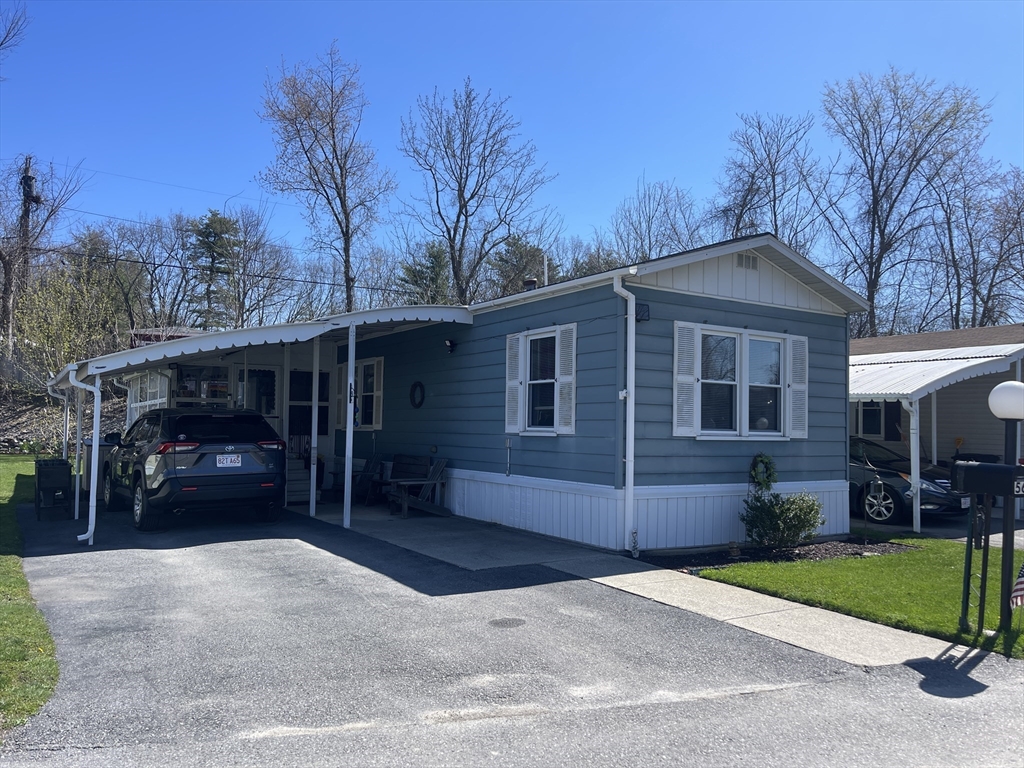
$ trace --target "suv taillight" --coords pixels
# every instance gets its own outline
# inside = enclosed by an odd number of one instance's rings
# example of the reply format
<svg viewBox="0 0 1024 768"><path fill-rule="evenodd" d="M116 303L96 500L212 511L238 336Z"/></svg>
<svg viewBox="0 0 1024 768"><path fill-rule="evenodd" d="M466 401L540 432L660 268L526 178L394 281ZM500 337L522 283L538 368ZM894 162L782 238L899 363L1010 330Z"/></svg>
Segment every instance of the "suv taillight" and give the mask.
<svg viewBox="0 0 1024 768"><path fill-rule="evenodd" d="M285 442L282 440L273 440L269 441L262 441L258 442L259 447L263 449L268 449L285 450L286 446Z"/></svg>
<svg viewBox="0 0 1024 768"><path fill-rule="evenodd" d="M156 453L162 455L168 453L188 452L197 449L200 444L197 442L163 442L157 446Z"/></svg>

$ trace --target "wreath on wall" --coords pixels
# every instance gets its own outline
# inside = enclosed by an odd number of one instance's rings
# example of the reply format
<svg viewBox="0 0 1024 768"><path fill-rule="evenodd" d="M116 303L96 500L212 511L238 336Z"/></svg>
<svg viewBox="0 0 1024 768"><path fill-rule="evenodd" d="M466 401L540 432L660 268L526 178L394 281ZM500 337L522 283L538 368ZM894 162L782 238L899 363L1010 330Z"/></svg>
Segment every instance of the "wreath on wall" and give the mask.
<svg viewBox="0 0 1024 768"><path fill-rule="evenodd" d="M411 386L409 394L410 403L413 408L418 409L423 405L425 398L425 391L424 386L421 381L416 381Z"/></svg>
<svg viewBox="0 0 1024 768"><path fill-rule="evenodd" d="M749 471L749 482L755 489L766 493L771 491L771 489L777 480L776 468L774 460L770 455L763 452L759 452L753 457Z"/></svg>

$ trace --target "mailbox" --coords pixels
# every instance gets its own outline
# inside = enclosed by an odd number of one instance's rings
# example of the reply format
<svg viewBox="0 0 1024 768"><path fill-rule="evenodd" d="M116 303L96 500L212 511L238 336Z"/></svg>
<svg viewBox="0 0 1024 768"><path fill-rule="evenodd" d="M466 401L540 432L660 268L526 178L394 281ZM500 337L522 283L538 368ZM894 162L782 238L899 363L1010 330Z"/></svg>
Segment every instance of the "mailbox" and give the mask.
<svg viewBox="0 0 1024 768"><path fill-rule="evenodd" d="M952 476L952 488L956 491L977 494L990 494L995 496L1024 498L1024 466L957 461Z"/></svg>

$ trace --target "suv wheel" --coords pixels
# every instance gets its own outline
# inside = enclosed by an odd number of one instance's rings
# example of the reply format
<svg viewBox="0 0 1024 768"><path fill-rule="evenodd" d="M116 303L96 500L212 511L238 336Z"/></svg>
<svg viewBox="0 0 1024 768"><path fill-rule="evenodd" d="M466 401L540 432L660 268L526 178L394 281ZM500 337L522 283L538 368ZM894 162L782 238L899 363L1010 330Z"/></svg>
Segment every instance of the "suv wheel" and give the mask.
<svg viewBox="0 0 1024 768"><path fill-rule="evenodd" d="M149 506L148 499L143 481L140 479L135 482L133 493L133 519L135 527L140 530L147 531L153 530L157 527L158 519L158 515L151 510Z"/></svg>
<svg viewBox="0 0 1024 768"><path fill-rule="evenodd" d="M107 510L116 510L120 501L115 490L110 469L106 468L103 475L103 483L102 488L104 504Z"/></svg>

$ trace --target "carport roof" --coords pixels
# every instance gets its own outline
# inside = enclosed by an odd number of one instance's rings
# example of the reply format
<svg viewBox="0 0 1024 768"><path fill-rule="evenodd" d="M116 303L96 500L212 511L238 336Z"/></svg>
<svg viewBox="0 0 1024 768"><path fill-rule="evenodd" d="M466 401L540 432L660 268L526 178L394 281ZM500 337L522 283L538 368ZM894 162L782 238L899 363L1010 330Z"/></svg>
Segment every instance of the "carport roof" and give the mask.
<svg viewBox="0 0 1024 768"><path fill-rule="evenodd" d="M70 372L76 369L78 381L87 381L96 376L122 375L150 367L155 363L177 362L199 354L270 344L302 342L356 325L358 340L405 331L417 327L445 322L472 324L472 316L466 307L428 305L369 310L336 315L305 322L227 330L165 341L94 358L68 366L48 382L51 387L59 389L70 387Z"/></svg>
<svg viewBox="0 0 1024 768"><path fill-rule="evenodd" d="M1024 358L1024 344L999 344L982 346L893 352L850 356L850 372L849 397L851 401L915 400L957 382L975 377L1009 370L1012 363Z"/></svg>

